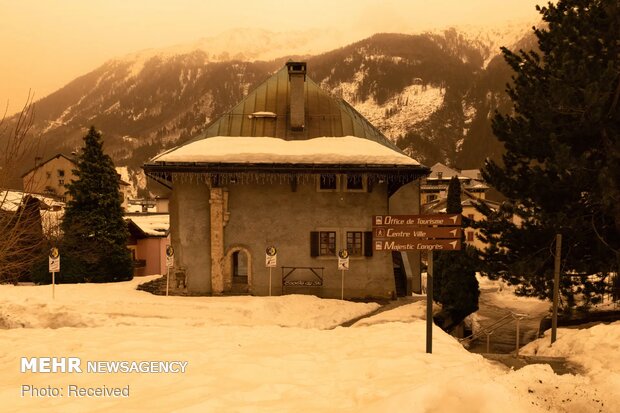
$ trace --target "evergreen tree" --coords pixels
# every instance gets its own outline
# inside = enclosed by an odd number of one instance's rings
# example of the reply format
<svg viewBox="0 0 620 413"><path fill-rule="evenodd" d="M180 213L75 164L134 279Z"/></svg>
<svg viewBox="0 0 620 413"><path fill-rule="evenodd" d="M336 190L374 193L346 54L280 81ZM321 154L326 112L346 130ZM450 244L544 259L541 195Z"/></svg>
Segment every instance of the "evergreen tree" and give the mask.
<svg viewBox="0 0 620 413"><path fill-rule="evenodd" d="M434 300L442 304L442 310L435 318L435 322L445 330L450 331L460 323L470 314L478 310L479 286L476 277L476 271L478 264L478 254L476 249L464 243L464 237L461 238L462 249L458 251L437 252L437 258L434 262L433 282ZM461 188L459 180L456 176L451 179L448 189L447 202L447 214L462 214L461 195ZM467 225L465 220L463 225Z"/></svg>
<svg viewBox="0 0 620 413"><path fill-rule="evenodd" d="M620 258L620 114L620 6L617 0L559 0L555 6L537 7L548 27L535 30L540 52L513 52L502 48L505 59L515 73L507 91L514 105L514 111L508 115L496 114L493 120L493 131L505 148L502 165L488 160L483 170L484 179L508 198L508 202L497 212L486 211L490 218L482 229L484 240L491 244L485 255L491 270L521 286L520 291L525 294L549 298L552 294L553 242L556 233L563 234L562 265L564 276L561 286L568 305L576 304L572 292L584 293L585 300L597 300L608 276L618 269Z"/></svg>
<svg viewBox="0 0 620 413"><path fill-rule="evenodd" d="M84 138L85 144L77 160L77 169L73 171L78 179L67 185L71 199L68 203L62 225L64 234L61 246L61 273L60 282L81 282L85 281L100 282L127 280L132 278L132 261L127 247L128 231L123 216L119 188L120 180L110 157L103 152L103 141L100 133L92 126Z"/></svg>

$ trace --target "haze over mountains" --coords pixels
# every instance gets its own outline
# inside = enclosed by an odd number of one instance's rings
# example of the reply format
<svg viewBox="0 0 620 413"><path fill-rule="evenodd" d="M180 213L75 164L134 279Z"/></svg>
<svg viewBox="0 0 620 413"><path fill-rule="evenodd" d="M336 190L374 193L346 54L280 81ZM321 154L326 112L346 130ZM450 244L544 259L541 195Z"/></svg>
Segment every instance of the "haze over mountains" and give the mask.
<svg viewBox="0 0 620 413"><path fill-rule="evenodd" d="M227 110L252 88L266 79L289 59L302 59L308 62L308 75L326 89L348 101L385 134L415 158L428 165L439 162L462 168L478 168L487 156L498 157L502 149L490 131L490 117L497 108L507 110L510 106L504 90L511 73L499 54L499 46L531 48L534 43L530 24L515 25L482 30L474 28L452 29L415 35L401 34L378 34L333 50L320 52L336 42L348 42L347 36L337 32L317 31L274 33L263 30L235 30L188 45L158 50L148 50L111 60L37 102L33 132L41 137L41 151L44 158L59 152L69 153L82 144L81 139L89 125L94 125L103 132L106 150L119 166L128 166L131 171L138 171L142 163L159 152L196 136L212 121ZM24 165L25 171L33 165Z"/></svg>

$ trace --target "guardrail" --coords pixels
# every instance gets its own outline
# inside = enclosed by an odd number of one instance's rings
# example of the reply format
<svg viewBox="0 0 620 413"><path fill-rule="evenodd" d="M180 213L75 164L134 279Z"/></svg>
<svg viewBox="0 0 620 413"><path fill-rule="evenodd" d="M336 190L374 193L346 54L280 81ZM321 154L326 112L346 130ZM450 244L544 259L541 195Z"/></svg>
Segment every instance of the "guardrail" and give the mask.
<svg viewBox="0 0 620 413"><path fill-rule="evenodd" d="M520 321L530 316L528 314L509 312L507 314L490 325L482 328L481 330L459 340L461 343L466 342L470 343L486 335L486 352L490 353L490 337L496 330L513 322L516 322L516 332L515 355L519 357L520 339Z"/></svg>

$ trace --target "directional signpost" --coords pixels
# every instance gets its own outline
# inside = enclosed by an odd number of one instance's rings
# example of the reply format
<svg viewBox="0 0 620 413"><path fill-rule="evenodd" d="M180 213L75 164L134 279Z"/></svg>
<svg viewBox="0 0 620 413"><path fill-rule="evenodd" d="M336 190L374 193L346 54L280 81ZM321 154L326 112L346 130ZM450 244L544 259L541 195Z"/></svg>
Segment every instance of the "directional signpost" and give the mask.
<svg viewBox="0 0 620 413"><path fill-rule="evenodd" d="M426 353L432 353L432 325L433 321L432 314L433 290L433 251L455 251L461 249L461 242L462 230L460 226L462 221L462 214L430 214L428 215L379 215L373 216L373 224L374 246L375 251L428 251L427 283L427 326Z"/></svg>

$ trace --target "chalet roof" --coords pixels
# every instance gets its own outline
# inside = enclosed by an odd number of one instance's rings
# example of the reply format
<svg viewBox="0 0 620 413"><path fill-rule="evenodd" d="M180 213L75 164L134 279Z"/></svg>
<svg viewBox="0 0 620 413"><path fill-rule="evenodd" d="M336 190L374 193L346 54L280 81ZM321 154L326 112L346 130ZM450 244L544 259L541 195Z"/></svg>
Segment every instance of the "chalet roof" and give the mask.
<svg viewBox="0 0 620 413"><path fill-rule="evenodd" d="M460 174L457 170L451 168L441 163L437 163L431 167L430 175L425 179L430 180L441 179L445 180L449 180L456 175L460 180L465 179L469 179L469 177L464 176Z"/></svg>
<svg viewBox="0 0 620 413"><path fill-rule="evenodd" d="M286 65L272 76L254 89L228 112L210 124L205 132L190 142L216 136L273 137L288 140L297 140L321 137L335 137L354 136L375 141L396 151L401 152L401 150L344 100L330 94L307 76L304 83L305 125L303 131L293 131L289 122L290 102L290 81Z"/></svg>
<svg viewBox="0 0 620 413"><path fill-rule="evenodd" d="M237 137L220 136L189 143L173 151L162 154L152 160L156 161L173 162L234 163L240 164L248 163L302 164L315 165L337 164L358 165L379 165L420 166L419 162L401 153L397 152L374 141L353 136L337 137L323 137L304 140L287 140L269 137Z"/></svg>
<svg viewBox="0 0 620 413"><path fill-rule="evenodd" d="M409 157L345 101L329 94L304 74L303 89L303 128L292 126L292 82L289 78L289 68L285 66L253 90L227 113L211 123L203 133L185 144L157 156L144 165L145 171L151 176L173 172L222 172L258 171L268 173L308 173L333 171L345 169L371 170L377 173L387 173L408 174L411 178L427 174L428 168Z"/></svg>
<svg viewBox="0 0 620 413"><path fill-rule="evenodd" d="M57 200L51 197L39 194L30 193L17 190L0 190L0 210L12 212L17 211L19 207L23 202L26 196L31 196L37 198L41 203L40 208L43 210L57 210L65 208L65 203Z"/></svg>
<svg viewBox="0 0 620 413"><path fill-rule="evenodd" d="M74 164L77 165L75 160L63 154L60 153L55 155L43 162L38 164L34 167L23 173L21 177L23 178L24 177L33 171L50 162L51 161L62 157Z"/></svg>
<svg viewBox="0 0 620 413"><path fill-rule="evenodd" d="M140 214L136 215L128 215L124 217L128 224L130 232L139 238L156 237L166 237L169 233L170 222L169 218L169 214Z"/></svg>
<svg viewBox="0 0 620 413"><path fill-rule="evenodd" d="M461 193L461 206L466 207L470 206L473 207L479 202L487 205L490 209L495 210L499 209L500 204L497 202L491 200L478 198L468 191L464 190ZM427 203L422 206L422 210L426 213L442 213L446 211L447 205L447 198L440 198Z"/></svg>

